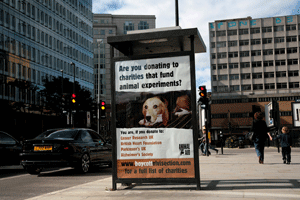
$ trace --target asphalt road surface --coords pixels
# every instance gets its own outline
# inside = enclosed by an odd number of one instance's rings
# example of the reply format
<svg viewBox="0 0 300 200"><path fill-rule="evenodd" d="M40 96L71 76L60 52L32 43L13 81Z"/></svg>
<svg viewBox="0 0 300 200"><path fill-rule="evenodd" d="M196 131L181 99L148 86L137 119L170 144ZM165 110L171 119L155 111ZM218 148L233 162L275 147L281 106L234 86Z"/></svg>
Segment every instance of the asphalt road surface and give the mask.
<svg viewBox="0 0 300 200"><path fill-rule="evenodd" d="M76 171L72 168L50 169L46 169L39 175L31 175L23 170L22 166L2 166L0 169L0 200L12 200L25 199L41 195L59 190L102 179L109 177L111 177L111 168L103 167L99 167L86 174L81 174Z"/></svg>

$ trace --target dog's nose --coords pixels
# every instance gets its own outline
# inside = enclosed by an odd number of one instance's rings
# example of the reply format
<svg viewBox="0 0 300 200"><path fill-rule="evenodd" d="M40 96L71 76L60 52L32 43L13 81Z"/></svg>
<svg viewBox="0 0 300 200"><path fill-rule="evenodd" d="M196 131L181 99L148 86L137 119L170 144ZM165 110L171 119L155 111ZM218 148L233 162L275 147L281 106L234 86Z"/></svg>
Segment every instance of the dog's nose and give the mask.
<svg viewBox="0 0 300 200"><path fill-rule="evenodd" d="M146 119L149 123L151 119L151 116L146 116Z"/></svg>

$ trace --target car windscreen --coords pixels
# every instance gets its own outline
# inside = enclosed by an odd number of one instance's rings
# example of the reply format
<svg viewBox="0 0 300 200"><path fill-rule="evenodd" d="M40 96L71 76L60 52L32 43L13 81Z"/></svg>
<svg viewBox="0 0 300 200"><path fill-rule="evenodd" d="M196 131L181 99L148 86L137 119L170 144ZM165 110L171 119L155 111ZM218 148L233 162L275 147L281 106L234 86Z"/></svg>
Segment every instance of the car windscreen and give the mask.
<svg viewBox="0 0 300 200"><path fill-rule="evenodd" d="M74 138L76 136L77 132L76 130L60 130L62 131L57 131L52 133L48 136L46 137L49 138Z"/></svg>

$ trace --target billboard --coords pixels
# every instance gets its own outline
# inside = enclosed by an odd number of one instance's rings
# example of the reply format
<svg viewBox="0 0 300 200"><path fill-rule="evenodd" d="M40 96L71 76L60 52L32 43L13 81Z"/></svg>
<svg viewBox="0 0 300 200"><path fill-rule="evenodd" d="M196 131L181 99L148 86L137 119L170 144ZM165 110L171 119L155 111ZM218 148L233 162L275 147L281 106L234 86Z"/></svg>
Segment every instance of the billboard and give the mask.
<svg viewBox="0 0 300 200"><path fill-rule="evenodd" d="M117 178L122 179L147 178L195 178L193 129L192 122L191 97L191 77L190 56L172 56L174 57L152 58L136 60L115 61L115 89L116 123L117 173Z"/></svg>
<svg viewBox="0 0 300 200"><path fill-rule="evenodd" d="M296 127L300 127L300 102L292 102L292 114L293 126Z"/></svg>

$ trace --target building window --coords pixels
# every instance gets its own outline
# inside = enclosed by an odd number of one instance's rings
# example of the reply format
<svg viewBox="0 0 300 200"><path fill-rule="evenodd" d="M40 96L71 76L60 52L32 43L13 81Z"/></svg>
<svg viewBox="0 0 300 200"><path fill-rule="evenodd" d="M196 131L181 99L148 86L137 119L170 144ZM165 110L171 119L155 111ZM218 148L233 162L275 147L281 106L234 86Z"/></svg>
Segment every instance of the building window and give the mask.
<svg viewBox="0 0 300 200"><path fill-rule="evenodd" d="M273 66L273 61L272 60L270 61L264 61L263 63L264 67Z"/></svg>
<svg viewBox="0 0 300 200"><path fill-rule="evenodd" d="M216 65L214 65L216 64L212 65L212 69L215 70L216 70Z"/></svg>
<svg viewBox="0 0 300 200"><path fill-rule="evenodd" d="M218 92L228 92L228 86L219 86L218 88Z"/></svg>
<svg viewBox="0 0 300 200"><path fill-rule="evenodd" d="M284 41L284 37L275 37L274 39L274 43L283 43Z"/></svg>
<svg viewBox="0 0 300 200"><path fill-rule="evenodd" d="M297 36L290 36L286 37L286 42L296 42L297 40Z"/></svg>
<svg viewBox="0 0 300 200"><path fill-rule="evenodd" d="M284 60L276 60L275 62L275 66L280 66L285 65L286 61Z"/></svg>
<svg viewBox="0 0 300 200"><path fill-rule="evenodd" d="M240 57L249 57L249 51L241 51L240 53Z"/></svg>
<svg viewBox="0 0 300 200"><path fill-rule="evenodd" d="M238 57L238 52L228 52L228 56L229 58Z"/></svg>
<svg viewBox="0 0 300 200"><path fill-rule="evenodd" d="M243 68L249 68L250 66L250 62L242 62L244 63L240 63L240 67Z"/></svg>
<svg viewBox="0 0 300 200"><path fill-rule="evenodd" d="M272 38L263 38L262 42L263 44L267 44L272 43Z"/></svg>
<svg viewBox="0 0 300 200"><path fill-rule="evenodd" d="M240 40L239 43L240 46L244 46L249 45L249 40Z"/></svg>
<svg viewBox="0 0 300 200"><path fill-rule="evenodd" d="M279 77L286 77L286 71L277 71L276 74L277 79Z"/></svg>
<svg viewBox="0 0 300 200"><path fill-rule="evenodd" d="M295 71L288 71L288 76L291 77L299 76L299 71L297 70L293 70Z"/></svg>
<svg viewBox="0 0 300 200"><path fill-rule="evenodd" d="M105 35L105 30L100 30L100 35Z"/></svg>
<svg viewBox="0 0 300 200"><path fill-rule="evenodd" d="M298 63L298 59L288 59L287 63L288 61L288 65L297 65Z"/></svg>
<svg viewBox="0 0 300 200"><path fill-rule="evenodd" d="M228 36L237 35L237 30L228 30L227 32Z"/></svg>
<svg viewBox="0 0 300 200"><path fill-rule="evenodd" d="M212 76L213 81L217 81L217 76L215 75Z"/></svg>
<svg viewBox="0 0 300 200"><path fill-rule="evenodd" d="M285 54L285 49L283 48L279 49L275 49L275 54Z"/></svg>
<svg viewBox="0 0 300 200"><path fill-rule="evenodd" d="M239 85L234 85L230 86L230 91L239 91L240 90L239 87L240 89Z"/></svg>
<svg viewBox="0 0 300 200"><path fill-rule="evenodd" d="M273 49L265 49L267 50L263 50L263 55L273 55Z"/></svg>
<svg viewBox="0 0 300 200"><path fill-rule="evenodd" d="M213 31L211 31L210 34L211 37L215 37L215 32Z"/></svg>
<svg viewBox="0 0 300 200"><path fill-rule="evenodd" d="M228 41L228 47L237 46L237 41Z"/></svg>
<svg viewBox="0 0 300 200"><path fill-rule="evenodd" d="M227 64L225 63L223 64L218 64L218 69L227 69Z"/></svg>
<svg viewBox="0 0 300 200"><path fill-rule="evenodd" d="M214 53L211 54L212 58L212 59L216 59L216 54Z"/></svg>
<svg viewBox="0 0 300 200"><path fill-rule="evenodd" d="M226 36L226 32L224 31L217 31L216 34L217 37L222 36Z"/></svg>
<svg viewBox="0 0 300 200"><path fill-rule="evenodd" d="M239 74L230 74L229 77L230 80L238 80L239 78Z"/></svg>
<svg viewBox="0 0 300 200"><path fill-rule="evenodd" d="M273 83L266 83L265 86L266 91L268 89L275 89L275 84Z"/></svg>
<svg viewBox="0 0 300 200"><path fill-rule="evenodd" d="M263 84L253 84L253 90L263 90Z"/></svg>
<svg viewBox="0 0 300 200"><path fill-rule="evenodd" d="M260 28L251 28L250 31L251 35L252 34L260 33Z"/></svg>
<svg viewBox="0 0 300 200"><path fill-rule="evenodd" d="M241 79L250 79L251 78L250 73L242 73L241 75Z"/></svg>
<svg viewBox="0 0 300 200"><path fill-rule="evenodd" d="M277 89L286 89L287 87L287 83L277 83Z"/></svg>
<svg viewBox="0 0 300 200"><path fill-rule="evenodd" d="M296 25L286 25L286 31L296 30Z"/></svg>
<svg viewBox="0 0 300 200"><path fill-rule="evenodd" d="M147 21L140 21L140 23L138 25L138 30L150 29L149 28L149 23L148 25Z"/></svg>
<svg viewBox="0 0 300 200"><path fill-rule="evenodd" d="M226 80L228 80L228 75L219 75L218 78L219 81Z"/></svg>
<svg viewBox="0 0 300 200"><path fill-rule="evenodd" d="M284 26L282 25L280 26L274 26L274 32L284 31Z"/></svg>
<svg viewBox="0 0 300 200"><path fill-rule="evenodd" d="M109 30L109 34L113 34L113 30Z"/></svg>
<svg viewBox="0 0 300 200"><path fill-rule="evenodd" d="M226 58L227 57L226 52L221 52L223 53L218 53L217 56L217 58Z"/></svg>
<svg viewBox="0 0 300 200"><path fill-rule="evenodd" d="M289 82L289 88L299 88L299 82Z"/></svg>
<svg viewBox="0 0 300 200"><path fill-rule="evenodd" d="M259 39L251 39L251 45L257 45L261 43L261 40Z"/></svg>
<svg viewBox="0 0 300 200"><path fill-rule="evenodd" d="M217 48L226 47L226 42L217 42Z"/></svg>
<svg viewBox="0 0 300 200"><path fill-rule="evenodd" d="M229 65L229 69L238 68L238 63L230 63Z"/></svg>
<svg viewBox="0 0 300 200"><path fill-rule="evenodd" d="M130 21L125 21L124 26L124 34L127 34L127 30L128 31L134 30L134 24Z"/></svg>
<svg viewBox="0 0 300 200"><path fill-rule="evenodd" d="M251 56L260 56L261 54L261 50L253 50L255 51L251 51Z"/></svg>
<svg viewBox="0 0 300 200"><path fill-rule="evenodd" d="M249 34L248 33L248 29L239 29L239 35Z"/></svg>
<svg viewBox="0 0 300 200"><path fill-rule="evenodd" d="M252 76L253 79L261 79L262 77L262 73L261 72L259 73L253 73Z"/></svg>
<svg viewBox="0 0 300 200"><path fill-rule="evenodd" d="M241 90L244 91L251 90L251 85L249 84L245 85L243 85L241 86Z"/></svg>
<svg viewBox="0 0 300 200"><path fill-rule="evenodd" d="M264 78L273 78L274 76L274 72L265 72L264 74Z"/></svg>
<svg viewBox="0 0 300 200"><path fill-rule="evenodd" d="M252 62L252 67L261 67L262 65L261 61L256 61Z"/></svg>
<svg viewBox="0 0 300 200"><path fill-rule="evenodd" d="M291 48L287 48L287 52L288 54L293 53L297 53L297 47L293 47Z"/></svg>

